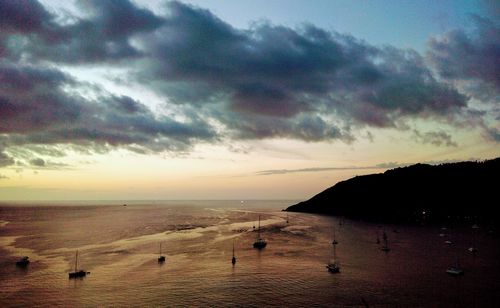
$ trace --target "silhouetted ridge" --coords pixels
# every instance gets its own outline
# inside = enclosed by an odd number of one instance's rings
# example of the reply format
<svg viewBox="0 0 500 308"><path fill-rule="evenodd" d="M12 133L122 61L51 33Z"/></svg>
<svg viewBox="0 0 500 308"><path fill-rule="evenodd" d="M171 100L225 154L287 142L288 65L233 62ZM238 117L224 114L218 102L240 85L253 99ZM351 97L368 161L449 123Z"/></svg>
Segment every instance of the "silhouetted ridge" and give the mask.
<svg viewBox="0 0 500 308"><path fill-rule="evenodd" d="M306 201L290 206L285 210L290 211L337 215L368 220L394 222L408 222L457 220L466 221L470 220L494 222L498 223L500 219L495 215L498 209L500 162L500 158L478 162L462 162L437 165L420 164L388 170L384 173L359 176L338 183Z"/></svg>

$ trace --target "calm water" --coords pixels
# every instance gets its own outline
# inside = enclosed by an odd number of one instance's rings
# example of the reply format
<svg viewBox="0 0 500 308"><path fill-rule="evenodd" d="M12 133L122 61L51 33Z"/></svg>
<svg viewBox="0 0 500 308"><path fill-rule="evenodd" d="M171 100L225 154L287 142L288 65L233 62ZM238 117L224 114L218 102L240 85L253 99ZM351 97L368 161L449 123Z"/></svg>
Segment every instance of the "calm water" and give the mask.
<svg viewBox="0 0 500 308"><path fill-rule="evenodd" d="M37 205L0 205L0 306L247 306L251 307L272 306L286 307L299 306L363 306L365 302L371 306L500 307L500 247L498 239L487 234L487 228L481 226L474 237L479 251L475 256L467 251L473 240L471 229L450 229L443 231L436 227L397 227L385 225L392 251L384 253L376 243L378 225L347 220L340 226L337 218L306 214L290 213L287 225L286 214L279 211L291 203L283 201L257 201L241 203L233 201L130 203L125 207L118 204ZM324 266L332 256L332 226L336 227L337 253L342 267L340 274L329 274ZM83 279L69 280L68 273L72 268L77 248L81 267L92 273ZM251 247L257 233L252 230L261 214L262 235L269 243L261 252ZM450 277L444 271L454 261L457 254L465 273L464 277ZM16 267L15 262L22 255L29 255L32 262L26 269ZM156 261L160 241L167 258L166 264L160 265ZM231 265L233 238L235 243L237 262L235 266ZM444 241L450 238L458 244L447 246Z"/></svg>

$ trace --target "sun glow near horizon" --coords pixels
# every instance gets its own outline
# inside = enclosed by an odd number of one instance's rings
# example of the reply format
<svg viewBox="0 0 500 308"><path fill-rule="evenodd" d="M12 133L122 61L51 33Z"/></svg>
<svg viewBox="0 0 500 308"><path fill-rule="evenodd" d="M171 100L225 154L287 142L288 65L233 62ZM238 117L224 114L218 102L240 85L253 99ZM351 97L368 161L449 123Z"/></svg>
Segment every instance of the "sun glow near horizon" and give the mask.
<svg viewBox="0 0 500 308"><path fill-rule="evenodd" d="M418 3L382 2L319 1L314 5L304 1L275 1L266 8L261 2L193 1L122 1L114 3L105 1L63 3L46 0L28 2L29 10L13 2L1 2L2 17L0 34L0 200L153 199L305 199L338 182L356 175L381 172L393 166L423 162L436 163L448 161L495 158L500 155L498 62L499 21L484 1L422 1ZM469 44L470 49L460 49L459 38Z"/></svg>

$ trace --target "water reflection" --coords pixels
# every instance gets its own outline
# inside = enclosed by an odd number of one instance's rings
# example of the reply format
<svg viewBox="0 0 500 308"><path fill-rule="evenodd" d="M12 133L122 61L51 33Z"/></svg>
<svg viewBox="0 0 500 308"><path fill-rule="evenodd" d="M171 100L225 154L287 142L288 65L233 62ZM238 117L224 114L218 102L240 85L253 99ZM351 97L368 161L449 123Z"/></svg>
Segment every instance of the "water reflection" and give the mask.
<svg viewBox="0 0 500 308"><path fill-rule="evenodd" d="M453 235L454 245L446 245L439 235L440 228L381 226L331 217L293 213L287 219L286 214L278 211L287 204L259 204L262 209L252 208L246 209L201 202L190 205L160 204L139 204L96 206L26 208L2 207L3 223L0 231L0 306L33 306L42 304L53 306L173 306L292 306L337 305L428 306L448 306L451 302L461 306L494 306L500 303L498 292L500 284L496 276L500 271L498 239L482 235L482 228L475 231L475 244L481 249L476 255L466 251L473 239L471 229L449 228L445 232ZM342 265L342 272L330 276L325 267L332 254L332 225L336 227L337 255ZM75 249L79 250L81 267L93 272L85 278L68 280L68 272L73 269ZM444 272L458 251L465 275L461 277L450 277ZM257 233L252 229L261 214L262 236L269 244L262 250L252 248ZM392 250L388 253L382 252L374 237L384 227ZM25 269L15 267L15 262L21 255L29 255L33 262ZM159 241L168 249L167 262L157 263ZM236 247L237 263L231 265L233 239Z"/></svg>

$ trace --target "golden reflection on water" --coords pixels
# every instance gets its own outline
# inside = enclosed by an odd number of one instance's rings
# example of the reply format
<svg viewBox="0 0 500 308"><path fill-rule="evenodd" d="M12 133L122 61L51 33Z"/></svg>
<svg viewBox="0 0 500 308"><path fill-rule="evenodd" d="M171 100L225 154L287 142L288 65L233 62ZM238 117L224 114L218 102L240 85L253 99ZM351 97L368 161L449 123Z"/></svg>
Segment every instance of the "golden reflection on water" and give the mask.
<svg viewBox="0 0 500 308"><path fill-rule="evenodd" d="M337 218L295 213L290 213L286 224L286 213L280 212L288 202L246 202L243 206L229 202L201 201L188 204L143 204L88 206L0 207L0 306L111 306L282 306L347 305L362 306L364 302L374 305L428 306L457 305L493 306L500 304L498 292L500 285L495 273L500 273L498 240L481 236L480 253L474 258L465 252L470 239L468 230L456 230L455 235L458 245L451 247L444 244L436 227L401 227L398 233L387 231L392 251L384 254L375 242L377 225L347 220L340 227ZM324 267L332 255L332 226L336 227L337 255L342 265L341 274L330 275ZM467 275L457 279L446 275L444 271L458 252ZM67 274L73 268L75 252L78 248L80 268L91 272L86 278L69 280ZM252 248L259 214L261 218L262 235L269 245L261 251ZM14 261L22 255L28 255L33 262L25 269L17 268ZM162 265L157 262L159 242L167 259ZM231 264L233 238L235 242L236 265Z"/></svg>

